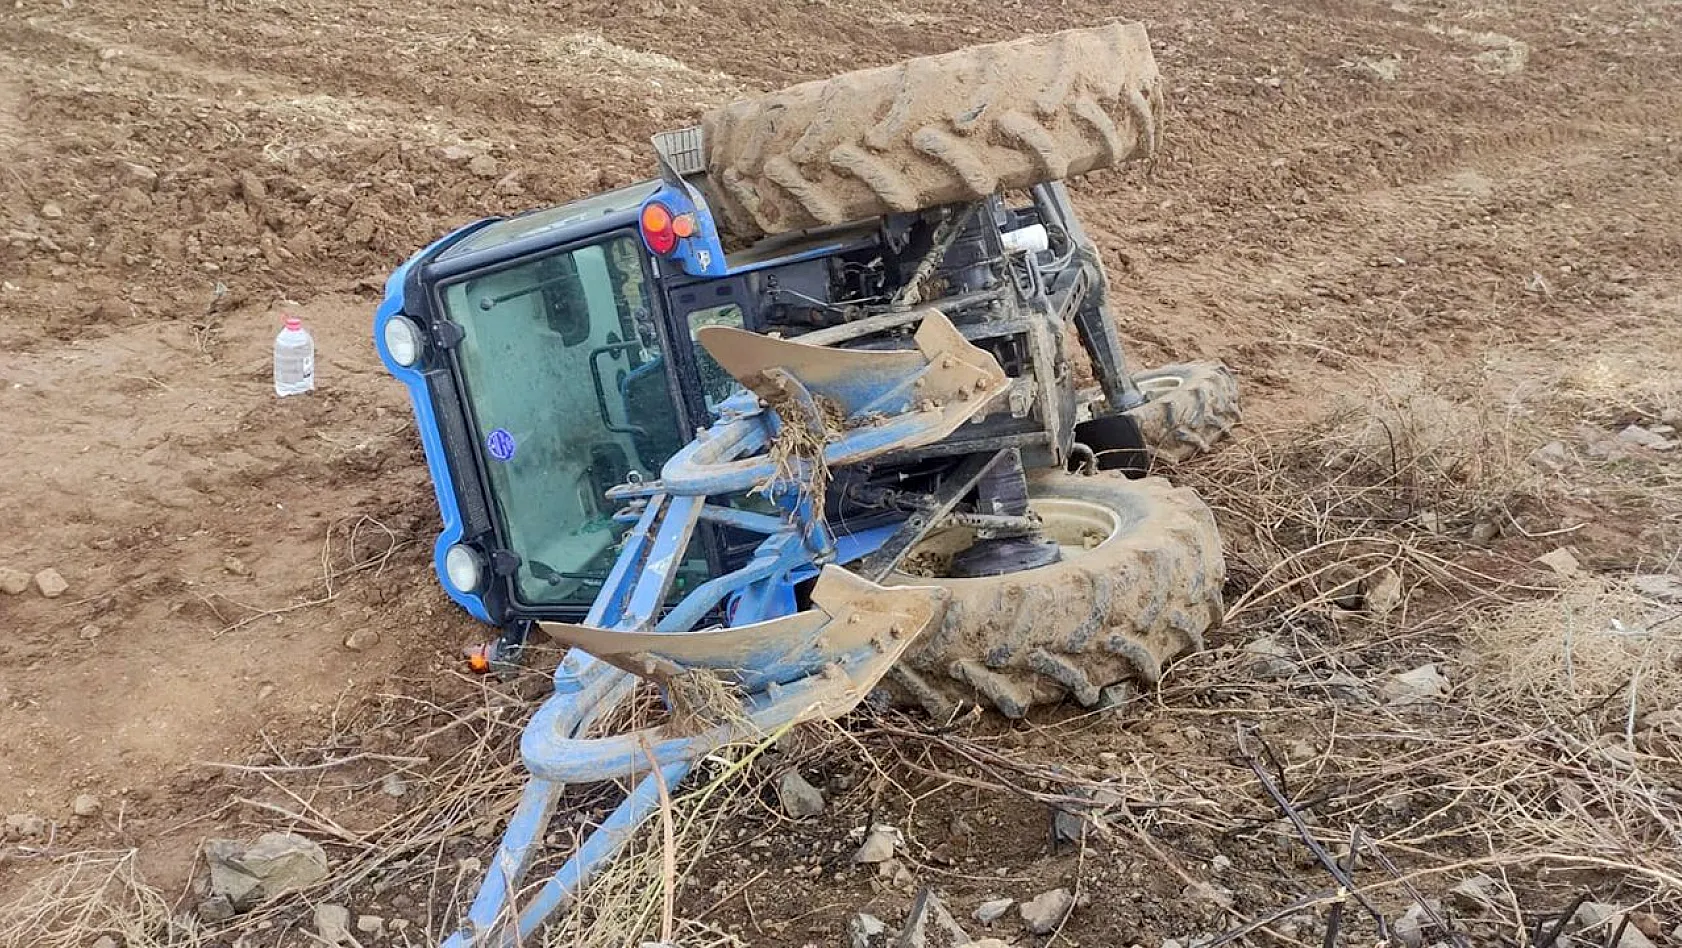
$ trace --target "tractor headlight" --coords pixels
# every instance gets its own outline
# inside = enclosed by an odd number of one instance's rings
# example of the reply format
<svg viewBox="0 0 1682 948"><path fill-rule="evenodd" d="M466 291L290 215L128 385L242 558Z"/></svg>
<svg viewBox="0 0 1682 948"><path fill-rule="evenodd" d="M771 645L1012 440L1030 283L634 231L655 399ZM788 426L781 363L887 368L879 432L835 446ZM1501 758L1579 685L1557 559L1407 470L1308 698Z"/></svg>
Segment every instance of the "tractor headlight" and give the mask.
<svg viewBox="0 0 1682 948"><path fill-rule="evenodd" d="M478 591L484 575L484 566L482 558L475 550L463 544L455 544L448 548L445 555L445 569L446 577L451 586L464 594Z"/></svg>
<svg viewBox="0 0 1682 948"><path fill-rule="evenodd" d="M418 361L422 346L422 342L419 330L412 321L401 316L394 316L385 323L383 330L383 339L388 353L399 366L410 367Z"/></svg>

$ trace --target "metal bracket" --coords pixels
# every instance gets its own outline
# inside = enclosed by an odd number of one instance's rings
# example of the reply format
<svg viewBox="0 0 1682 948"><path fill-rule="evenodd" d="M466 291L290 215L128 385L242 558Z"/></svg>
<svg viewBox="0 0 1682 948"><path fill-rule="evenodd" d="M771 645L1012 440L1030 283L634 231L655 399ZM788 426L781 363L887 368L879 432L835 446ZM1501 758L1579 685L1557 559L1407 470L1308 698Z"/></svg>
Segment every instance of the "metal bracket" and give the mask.
<svg viewBox="0 0 1682 948"><path fill-rule="evenodd" d="M1016 448L1007 448L988 454L975 455L965 459L930 497L930 504L909 518L873 553L863 559L856 570L859 574L873 582L880 583L892 572L910 549L948 516L959 500L975 487L977 483L1003 459L1017 454Z"/></svg>

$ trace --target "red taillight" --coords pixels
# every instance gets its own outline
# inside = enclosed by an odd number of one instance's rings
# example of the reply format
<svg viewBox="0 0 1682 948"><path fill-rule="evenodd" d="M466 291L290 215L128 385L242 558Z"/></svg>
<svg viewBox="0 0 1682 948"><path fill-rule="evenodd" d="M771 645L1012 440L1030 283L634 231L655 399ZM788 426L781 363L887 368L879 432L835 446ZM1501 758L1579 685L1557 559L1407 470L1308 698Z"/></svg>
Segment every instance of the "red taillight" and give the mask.
<svg viewBox="0 0 1682 948"><path fill-rule="evenodd" d="M658 254L664 255L669 253L675 248L678 237L673 228L673 215L669 209L658 203L650 203L643 208L641 219L641 228L645 241L651 250Z"/></svg>

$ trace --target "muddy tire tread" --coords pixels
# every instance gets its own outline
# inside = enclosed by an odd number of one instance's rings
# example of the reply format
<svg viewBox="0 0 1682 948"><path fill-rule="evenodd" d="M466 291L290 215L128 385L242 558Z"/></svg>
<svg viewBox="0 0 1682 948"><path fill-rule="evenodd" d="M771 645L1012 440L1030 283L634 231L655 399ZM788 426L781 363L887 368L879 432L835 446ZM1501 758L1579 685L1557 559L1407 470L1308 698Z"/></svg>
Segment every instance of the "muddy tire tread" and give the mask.
<svg viewBox="0 0 1682 948"><path fill-rule="evenodd" d="M1011 718L1021 718L1034 706L1070 699L1087 708L1098 703L1103 687L1120 682L1155 683L1171 659L1202 647L1204 633L1220 623L1225 562L1212 513L1193 491L1154 477L1135 481L1111 473L1083 477L1044 471L1030 477L1030 496L1067 497L1120 507L1139 518L1133 526L1082 555L1051 566L982 580L944 580L896 575L894 582L942 585L952 596L941 626L927 631L891 676L889 688L893 696L944 717L977 700Z"/></svg>
<svg viewBox="0 0 1682 948"><path fill-rule="evenodd" d="M1170 365L1133 375L1134 383L1143 385L1153 379L1171 375L1180 379L1180 386L1162 393L1126 413L1136 421L1147 447L1155 459L1178 464L1214 449L1242 420L1237 379L1225 365L1213 361Z"/></svg>
<svg viewBox="0 0 1682 948"><path fill-rule="evenodd" d="M983 198L1001 188L1021 188L1109 166L1154 152L1162 103L1161 81L1142 25L1118 22L914 59L897 65L858 71L729 104L704 115L708 198L726 234L741 240Z"/></svg>

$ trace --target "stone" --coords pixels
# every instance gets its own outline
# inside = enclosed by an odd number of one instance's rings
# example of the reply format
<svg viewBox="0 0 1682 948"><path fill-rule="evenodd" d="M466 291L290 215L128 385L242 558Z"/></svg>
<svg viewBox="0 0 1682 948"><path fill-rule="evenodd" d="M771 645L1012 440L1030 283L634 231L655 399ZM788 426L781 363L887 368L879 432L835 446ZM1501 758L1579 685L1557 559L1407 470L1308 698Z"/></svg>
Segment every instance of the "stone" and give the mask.
<svg viewBox="0 0 1682 948"><path fill-rule="evenodd" d="M1666 574L1641 574L1630 577L1629 585L1642 595L1668 603L1682 603L1682 579Z"/></svg>
<svg viewBox="0 0 1682 948"><path fill-rule="evenodd" d="M1211 903L1223 909L1229 909L1233 906L1234 896L1230 890L1205 882L1197 882L1185 887L1182 892L1182 898L1188 901Z"/></svg>
<svg viewBox="0 0 1682 948"><path fill-rule="evenodd" d="M1609 938L1620 926L1626 911L1619 907L1599 902L1584 902L1572 917L1572 923L1581 932L1589 935L1592 943L1596 945L1606 945ZM1656 948L1652 942L1631 919L1631 924L1623 925L1623 934L1611 948Z"/></svg>
<svg viewBox="0 0 1682 948"><path fill-rule="evenodd" d="M1546 554L1536 557L1534 561L1547 567L1560 577L1566 579L1571 579L1581 575L1583 571L1572 549L1568 547L1560 547Z"/></svg>
<svg viewBox="0 0 1682 948"><path fill-rule="evenodd" d="M1434 925L1424 906L1416 902L1410 905L1406 912L1391 925L1391 933L1395 940L1406 948L1421 948L1424 943L1424 934L1426 927Z"/></svg>
<svg viewBox="0 0 1682 948"><path fill-rule="evenodd" d="M1528 458L1528 462L1534 467L1554 473L1559 473L1566 469L1571 463L1571 455L1569 450L1563 442L1556 440L1542 446L1531 453Z"/></svg>
<svg viewBox="0 0 1682 948"><path fill-rule="evenodd" d="M1499 527L1496 523L1489 521L1479 521L1472 527L1471 538L1474 543L1488 543L1498 538L1501 532Z"/></svg>
<svg viewBox="0 0 1682 948"><path fill-rule="evenodd" d="M10 595L19 595L27 590L31 582L31 576L27 573L9 568L0 568L0 592Z"/></svg>
<svg viewBox="0 0 1682 948"><path fill-rule="evenodd" d="M371 935L379 935L385 932L385 921L382 917L375 915L359 915L356 920L356 929L359 933Z"/></svg>
<svg viewBox="0 0 1682 948"><path fill-rule="evenodd" d="M120 948L120 944L113 936L107 935L103 935L92 943L92 948Z"/></svg>
<svg viewBox="0 0 1682 948"><path fill-rule="evenodd" d="M350 931L350 912L345 906L329 903L322 903L315 906L314 913L314 922L317 934L324 943L335 946L343 945L353 940Z"/></svg>
<svg viewBox="0 0 1682 948"><path fill-rule="evenodd" d="M1439 671L1434 663L1428 663L1412 670L1394 675L1380 687L1380 693L1387 703L1393 706L1402 706L1428 702L1442 695L1448 686L1450 680Z"/></svg>
<svg viewBox="0 0 1682 948"><path fill-rule="evenodd" d="M957 948L969 945L972 941L946 908L933 888L925 887L919 892L910 912L908 920L895 943L895 948Z"/></svg>
<svg viewBox="0 0 1682 948"><path fill-rule="evenodd" d="M1619 441L1636 446L1656 451L1668 451L1676 448L1676 442L1644 427L1632 424L1621 430L1616 436Z"/></svg>
<svg viewBox="0 0 1682 948"><path fill-rule="evenodd" d="M355 652L362 652L373 648L379 644L380 638L379 632L371 628L363 626L354 630L345 637L343 644L346 649Z"/></svg>
<svg viewBox="0 0 1682 948"><path fill-rule="evenodd" d="M901 841L900 833L896 828L883 824L876 824L871 827L868 835L863 844L854 854L853 862L857 864L874 864L883 862L891 858Z"/></svg>
<svg viewBox="0 0 1682 948"><path fill-rule="evenodd" d="M1231 859L1223 854L1218 854L1210 860L1210 868L1216 872L1223 872L1231 868L1233 864Z"/></svg>
<svg viewBox="0 0 1682 948"><path fill-rule="evenodd" d="M57 598L67 591L69 584L55 569L49 568L37 572L34 576L34 582L37 589L42 596L49 599Z"/></svg>
<svg viewBox="0 0 1682 948"><path fill-rule="evenodd" d="M1014 899L1006 897L983 901L972 914L975 919L985 925L990 925L1001 917L1015 904Z"/></svg>
<svg viewBox="0 0 1682 948"><path fill-rule="evenodd" d="M122 177L125 183L148 191L154 189L159 179L158 172L146 166L126 161L119 164Z"/></svg>
<svg viewBox="0 0 1682 948"><path fill-rule="evenodd" d="M83 793L75 797L71 805L75 817L90 818L98 815L102 809L100 799L93 794Z"/></svg>
<svg viewBox="0 0 1682 948"><path fill-rule="evenodd" d="M1048 934L1057 929L1073 910L1074 898L1067 888L1059 888L1042 893L1018 907L1019 914L1030 933L1038 935Z"/></svg>
<svg viewBox="0 0 1682 948"><path fill-rule="evenodd" d="M1388 616L1401 604L1403 597L1403 586L1401 577L1395 570L1385 567L1365 579L1363 591L1363 600L1366 611L1375 616Z"/></svg>
<svg viewBox="0 0 1682 948"><path fill-rule="evenodd" d="M308 887L327 878L328 862L325 852L313 841L294 833L265 833L253 844L223 839L208 839L204 848L210 871L210 893L227 897L236 908L247 908L274 896Z"/></svg>
<svg viewBox="0 0 1682 948"><path fill-rule="evenodd" d="M874 915L860 912L849 918L847 926L848 941L851 948L875 948L887 933L887 925Z"/></svg>
<svg viewBox="0 0 1682 948"><path fill-rule="evenodd" d="M79 639L85 641L92 641L96 640L101 636L102 630L96 625L90 623L82 626L78 633Z"/></svg>
<svg viewBox="0 0 1682 948"><path fill-rule="evenodd" d="M1500 884L1486 874L1479 873L1468 877L1457 884L1450 891L1450 895L1472 909L1478 909L1495 906Z"/></svg>
<svg viewBox="0 0 1682 948"><path fill-rule="evenodd" d="M230 554L223 557L222 566L225 572L235 576L245 577L251 575L251 570L245 562L236 556Z"/></svg>
<svg viewBox="0 0 1682 948"><path fill-rule="evenodd" d="M473 157L468 164L469 172L480 178L493 178L499 175L499 165L495 158L487 154L480 154Z"/></svg>
<svg viewBox="0 0 1682 948"><path fill-rule="evenodd" d="M1247 643L1243 646L1243 651L1253 659L1250 665L1251 674L1260 679L1270 679L1289 678L1297 669L1291 650L1271 637L1263 637Z"/></svg>
<svg viewBox="0 0 1682 948"><path fill-rule="evenodd" d="M200 901L196 908L197 915L206 922L217 923L229 920L236 914L235 906L228 897L220 895L215 895Z"/></svg>
<svg viewBox="0 0 1682 948"><path fill-rule="evenodd" d="M825 810L825 800L822 793L803 778L797 770L789 769L782 774L777 783L776 790L780 805L787 815L795 819L811 818L819 815Z"/></svg>
<svg viewBox="0 0 1682 948"><path fill-rule="evenodd" d="M267 197L266 186L260 177L250 170L240 172L239 183L241 194L248 203L255 205L261 204Z"/></svg>
<svg viewBox="0 0 1682 948"><path fill-rule="evenodd" d="M48 824L44 819L34 814L28 813L9 814L5 820L4 838L9 839L26 839L41 838L47 836Z"/></svg>
<svg viewBox="0 0 1682 948"><path fill-rule="evenodd" d="M909 893L915 887L915 878L907 867L898 858L892 858L876 864L877 877L886 881L893 888L903 890Z"/></svg>
<svg viewBox="0 0 1682 948"><path fill-rule="evenodd" d="M40 216L45 219L50 220L57 220L64 217L64 212L62 208L58 203L49 201L43 204L40 210Z"/></svg>
<svg viewBox="0 0 1682 948"><path fill-rule="evenodd" d="M381 781L381 790L385 795L395 798L400 798L408 793L408 785L401 775L394 772L385 775Z"/></svg>
<svg viewBox="0 0 1682 948"><path fill-rule="evenodd" d="M1369 75L1382 82L1394 82L1401 76L1402 64L1400 60L1393 56L1387 56L1376 60L1363 58L1360 62L1362 69Z"/></svg>

